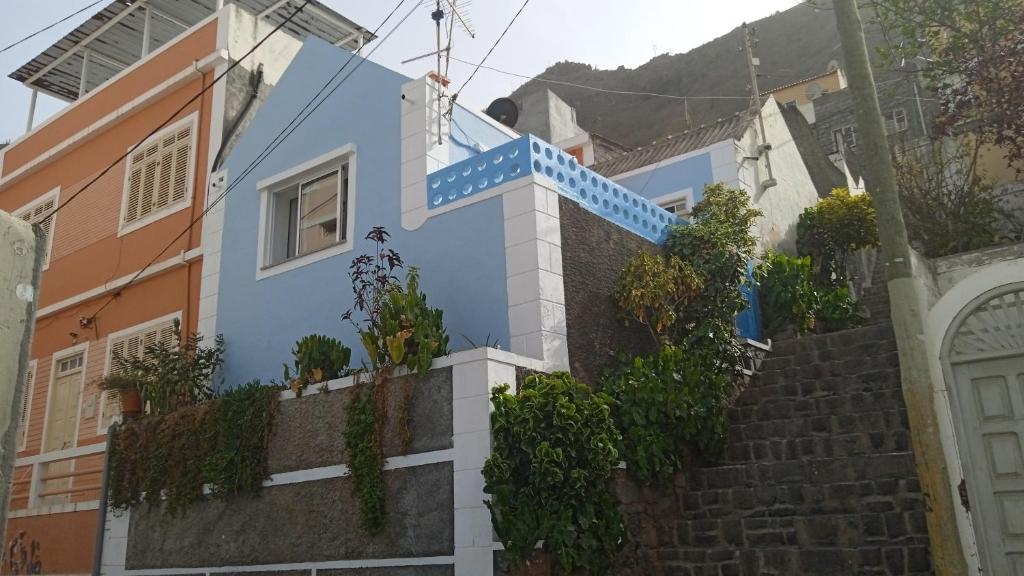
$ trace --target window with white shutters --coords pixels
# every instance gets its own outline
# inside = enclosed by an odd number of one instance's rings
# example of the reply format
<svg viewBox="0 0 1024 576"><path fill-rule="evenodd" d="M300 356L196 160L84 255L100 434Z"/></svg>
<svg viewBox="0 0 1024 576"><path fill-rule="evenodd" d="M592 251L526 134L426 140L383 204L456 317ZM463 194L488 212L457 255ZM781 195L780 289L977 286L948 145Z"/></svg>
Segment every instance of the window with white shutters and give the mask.
<svg viewBox="0 0 1024 576"><path fill-rule="evenodd" d="M130 154L127 169L126 189L122 214L122 227L138 222L145 222L160 214L181 206L189 200L194 161L194 141L195 121L190 119L183 125L172 128L147 141Z"/></svg>
<svg viewBox="0 0 1024 576"><path fill-rule="evenodd" d="M45 250L43 260L43 267L46 268L49 262L51 241L54 221L56 216L51 214L57 206L57 191L53 191L38 199L26 206L14 212L15 216L31 224L38 224L44 233L45 239Z"/></svg>
<svg viewBox="0 0 1024 576"><path fill-rule="evenodd" d="M22 398L20 414L18 425L18 450L24 450L27 445L29 415L30 415L31 400L34 388L33 386L36 367L34 360L26 372L26 376L23 396Z"/></svg>
<svg viewBox="0 0 1024 576"><path fill-rule="evenodd" d="M159 342L170 344L177 342L177 337L174 319L170 319L158 324L113 338L110 342L108 348L108 369L110 373L117 373L119 366L115 359L119 357L127 358L132 357L146 359L146 349ZM116 391L103 391L99 421L99 433L103 433L121 412L120 398Z"/></svg>

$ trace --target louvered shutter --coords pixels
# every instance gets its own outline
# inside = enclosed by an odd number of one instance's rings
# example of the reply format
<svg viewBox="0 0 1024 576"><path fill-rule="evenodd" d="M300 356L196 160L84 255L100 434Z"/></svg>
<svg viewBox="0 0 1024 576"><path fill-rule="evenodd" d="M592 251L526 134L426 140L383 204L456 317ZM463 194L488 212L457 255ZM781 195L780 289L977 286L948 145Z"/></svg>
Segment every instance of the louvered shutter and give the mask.
<svg viewBox="0 0 1024 576"><path fill-rule="evenodd" d="M193 133L193 126L189 124L159 138L155 141L140 148L130 157L124 215L124 223L130 223L185 201L187 199L193 155L192 137Z"/></svg>
<svg viewBox="0 0 1024 576"><path fill-rule="evenodd" d="M51 197L17 214L17 216L23 220L32 224L38 224L44 233L45 251L43 261L45 266L49 261L49 240L52 230L53 218L49 216L56 206L56 197Z"/></svg>
<svg viewBox="0 0 1024 576"><path fill-rule="evenodd" d="M173 319L155 326L132 334L123 336L112 342L110 346L111 362L110 371L115 372L119 369L113 359L118 356L125 357L146 358L146 348L159 342L173 344L178 340ZM112 423L113 419L121 413L120 399L116 391L105 391L103 413L104 429Z"/></svg>
<svg viewBox="0 0 1024 576"><path fill-rule="evenodd" d="M26 379L22 401L18 429L18 449L21 450L25 449L27 444L29 411L31 403L31 397L33 392L34 372L34 367L30 367L26 373Z"/></svg>

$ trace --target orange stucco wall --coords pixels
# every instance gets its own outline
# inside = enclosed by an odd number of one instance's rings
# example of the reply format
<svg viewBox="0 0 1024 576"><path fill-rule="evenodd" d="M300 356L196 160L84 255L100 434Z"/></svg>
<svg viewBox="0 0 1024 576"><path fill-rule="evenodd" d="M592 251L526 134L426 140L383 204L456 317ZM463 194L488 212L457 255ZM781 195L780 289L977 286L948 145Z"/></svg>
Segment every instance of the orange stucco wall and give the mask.
<svg viewBox="0 0 1024 576"><path fill-rule="evenodd" d="M838 71L831 72L831 74L810 80L782 89L772 92L771 95L782 105L794 100L798 104L805 104L811 101L807 98L807 88L816 82L822 89L832 92L838 91L842 88Z"/></svg>
<svg viewBox="0 0 1024 576"><path fill-rule="evenodd" d="M105 441L105 431L99 426L102 399L98 384L108 364L108 335L171 314L181 314L185 331L196 330L202 257L181 263L181 253L201 247L202 225L196 225L173 244L156 262L174 260L179 263L155 275L138 280L112 300L105 294L78 302L37 318L31 353L36 366L28 416L26 447L17 453L20 459L41 453L54 360L73 347L86 347L75 443L78 447ZM130 232L118 236L125 181L125 162L118 163L54 216L49 264L43 273L39 297L40 309L74 299L109 282L136 274L203 212L209 157L216 152L209 149L214 94L211 89L174 118L196 117L195 169L189 206ZM14 211L57 188L59 207L204 88L215 78L212 71L200 74L137 111L98 131L70 150L0 189L0 210ZM96 92L7 151L3 166L5 175L85 129L141 94L211 53L216 41L216 20L190 34L123 77L99 88ZM24 530L26 550L34 539L38 544L43 573L89 573L91 566L97 515L96 511L55 513L12 519L7 524L7 545ZM98 500L103 453L74 458L74 471L81 472L71 480L75 491L62 499L69 504ZM21 465L15 469L11 510L27 508L32 466ZM91 317L103 306L93 322L83 326L79 319ZM4 572L11 570L5 560Z"/></svg>
<svg viewBox="0 0 1024 576"><path fill-rule="evenodd" d="M4 559L1 574L24 574L31 573L25 565L37 563L43 574L87 574L92 572L93 555L98 513L95 510L11 519L8 523L4 545Z"/></svg>
<svg viewBox="0 0 1024 576"><path fill-rule="evenodd" d="M57 145L168 78L210 54L216 47L218 21L214 20L190 34L181 38L145 63L130 72L90 94L54 121L39 128L27 138L14 144L5 153L3 174L9 174L42 153Z"/></svg>

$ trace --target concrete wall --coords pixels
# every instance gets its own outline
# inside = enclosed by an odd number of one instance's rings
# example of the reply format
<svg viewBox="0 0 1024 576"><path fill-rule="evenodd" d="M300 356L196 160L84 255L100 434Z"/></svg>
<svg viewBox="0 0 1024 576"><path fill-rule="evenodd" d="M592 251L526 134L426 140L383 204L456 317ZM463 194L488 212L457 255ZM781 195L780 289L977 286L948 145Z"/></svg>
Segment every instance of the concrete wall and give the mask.
<svg viewBox="0 0 1024 576"><path fill-rule="evenodd" d="M528 133L546 141L556 144L585 132L577 125L575 110L547 88L527 95L522 101L519 119L514 129L522 133Z"/></svg>
<svg viewBox="0 0 1024 576"><path fill-rule="evenodd" d="M365 360L365 354L354 330L341 322L340 315L353 306L348 268L354 256L374 250L362 237L374 226L384 226L393 235L390 247L399 251L407 264L421 269L421 284L431 305L443 308L453 350L491 341L508 348L509 342L501 200L493 199L431 219L414 232L401 226L401 153L405 148L400 139L402 110L401 87L409 79L368 61L318 110L316 119L305 123L243 181L234 179L309 99L309 86L320 85L349 54L318 40L309 40L224 165L234 191L227 197L219 272L216 331L225 334L229 351L224 370L229 385L257 377L265 380L278 377L296 339L315 331L340 338L354 350L354 365ZM351 207L355 211L351 250L273 276L257 279L260 196L255 183L351 143L356 155ZM458 112L455 119L479 141L491 141L498 136L492 127L473 122Z"/></svg>
<svg viewBox="0 0 1024 576"><path fill-rule="evenodd" d="M518 370L549 371L547 364L494 349L481 348L438 359L428 377L398 376L386 381L390 405L383 441L388 513L384 534L370 537L359 528L358 503L352 492L343 443L345 408L354 396L352 377L329 382L327 394L311 386L300 399L290 392L281 393L277 424L268 450L272 475L259 497L197 503L176 518L142 506L122 515L107 515L102 574L147 573L158 570L165 574L248 573L328 573L343 576L395 575L410 576L489 576L492 572L493 541L489 514L485 506L481 470L490 448L489 395L491 388L504 382L516 387ZM411 450L404 455L398 446L399 406L405 393L411 393Z"/></svg>
<svg viewBox="0 0 1024 576"><path fill-rule="evenodd" d="M752 195L753 205L764 213L758 224L756 234L761 240L762 245L795 254L796 224L800 215L806 208L815 205L819 199L814 183L775 100L769 99L763 107L762 112L766 135L765 139L772 147L768 154L772 169L772 176L777 182L777 186L765 189L762 183L769 177L764 157L756 161L744 159L757 156L757 142L752 129L739 143L740 155L737 160L744 186Z"/></svg>

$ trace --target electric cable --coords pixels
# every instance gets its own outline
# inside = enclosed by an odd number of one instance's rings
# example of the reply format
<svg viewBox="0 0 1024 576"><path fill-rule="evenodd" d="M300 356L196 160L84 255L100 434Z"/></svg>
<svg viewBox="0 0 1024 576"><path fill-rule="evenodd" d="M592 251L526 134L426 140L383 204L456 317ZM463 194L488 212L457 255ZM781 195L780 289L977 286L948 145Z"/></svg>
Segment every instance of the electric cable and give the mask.
<svg viewBox="0 0 1024 576"><path fill-rule="evenodd" d="M0 49L0 53L5 52L27 41L36 36L57 26L79 14L108 0L96 0L88 5L28 35Z"/></svg>
<svg viewBox="0 0 1024 576"><path fill-rule="evenodd" d="M511 27L518 18L529 3L530 0L524 0L524 2L494 43L478 64L471 74L458 90L452 97L453 105L458 96L473 79L477 73L505 36Z"/></svg>
<svg viewBox="0 0 1024 576"><path fill-rule="evenodd" d="M200 221L258 166L267 158L346 81L412 14L422 4L423 0L419 0L416 4L385 37L377 41L365 58L360 59L354 68L317 103L313 104L343 71L352 60L355 54L350 54L341 67L257 156L221 194L208 203L207 207L196 217L127 282L109 297L88 319L92 321L127 288L133 284L151 266ZM407 0L400 0L395 7L374 31L372 35L376 36L379 31Z"/></svg>
<svg viewBox="0 0 1024 576"><path fill-rule="evenodd" d="M239 65L274 34L280 30L309 5L312 0L305 0L303 4L259 41L248 51L233 62L228 68L171 114L161 123L93 178L84 186L55 208L39 222L46 222L107 174L111 170L127 158L146 142L174 120L177 116L229 74L233 69Z"/></svg>

